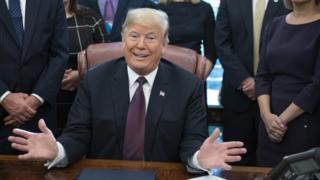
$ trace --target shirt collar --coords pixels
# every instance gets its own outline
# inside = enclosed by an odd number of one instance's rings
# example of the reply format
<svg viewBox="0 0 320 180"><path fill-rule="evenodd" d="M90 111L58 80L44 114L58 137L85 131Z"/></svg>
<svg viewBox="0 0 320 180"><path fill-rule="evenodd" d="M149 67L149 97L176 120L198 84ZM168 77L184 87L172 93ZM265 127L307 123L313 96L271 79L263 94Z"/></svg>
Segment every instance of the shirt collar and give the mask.
<svg viewBox="0 0 320 180"><path fill-rule="evenodd" d="M129 87L132 87L136 81L138 77L142 76L138 74L134 71L128 66L127 67L129 83ZM158 69L158 65L153 71L148 74L144 76L146 78L147 82L147 84L149 84L152 88Z"/></svg>

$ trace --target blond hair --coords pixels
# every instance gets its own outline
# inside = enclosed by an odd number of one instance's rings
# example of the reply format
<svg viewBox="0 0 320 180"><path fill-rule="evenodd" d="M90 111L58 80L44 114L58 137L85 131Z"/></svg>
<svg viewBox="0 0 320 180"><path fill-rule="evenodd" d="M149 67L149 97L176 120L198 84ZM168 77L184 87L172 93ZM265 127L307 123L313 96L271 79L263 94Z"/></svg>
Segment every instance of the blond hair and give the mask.
<svg viewBox="0 0 320 180"><path fill-rule="evenodd" d="M162 28L164 40L165 40L165 44L169 42L168 32L169 28L169 24L168 17L166 13L160 10L153 9L149 8L139 8L135 9L132 9L128 11L126 18L122 26L122 35L128 26L135 24L140 24L149 27L155 26L159 26Z"/></svg>

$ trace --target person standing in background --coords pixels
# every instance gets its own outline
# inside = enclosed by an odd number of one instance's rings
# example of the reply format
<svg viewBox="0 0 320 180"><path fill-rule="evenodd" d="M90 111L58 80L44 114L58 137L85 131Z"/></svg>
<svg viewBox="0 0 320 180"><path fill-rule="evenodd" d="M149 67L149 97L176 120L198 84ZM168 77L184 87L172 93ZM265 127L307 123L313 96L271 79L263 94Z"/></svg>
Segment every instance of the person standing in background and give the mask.
<svg viewBox="0 0 320 180"><path fill-rule="evenodd" d="M105 36L104 23L102 19L92 10L88 8L78 5L78 0L64 0L64 6L66 14L69 34L69 60L64 75L61 86L61 89L58 95L57 104L58 128L64 128L66 121L68 116L69 110L74 100L76 92L77 87L79 82L79 78L77 68L77 54L81 51L86 49L88 45L95 43L101 43L105 42Z"/></svg>
<svg viewBox="0 0 320 180"><path fill-rule="evenodd" d="M105 28L107 32L107 36L106 38L108 42L117 42L121 41L121 35L122 25L129 9L131 9L143 7L152 7L156 5L151 1L149 0L79 0L79 4L88 7L92 9L98 14L99 14L104 21L105 23Z"/></svg>
<svg viewBox="0 0 320 180"><path fill-rule="evenodd" d="M55 108L56 100L56 96L59 90L60 84L68 57L68 40L65 15L62 1L58 0L48 0L44 1L38 0L4 0L0 2L0 88L0 117L1 121L0 126L0 154L17 154L18 152L12 149L7 139L13 128L18 127L25 130L37 131L37 120L44 117L49 127L54 128L56 124L56 113Z"/></svg>
<svg viewBox="0 0 320 180"><path fill-rule="evenodd" d="M282 1L278 0L221 0L216 22L216 28L215 39L218 57L220 59L224 72L221 93L221 102L224 107L223 115L224 131L224 140L238 140L243 141L248 151L239 164L242 165L256 165L256 160L257 138L258 126L260 119L259 111L255 96L255 73L259 58L259 44L260 34L264 29L265 25L274 17L283 15L289 12L283 5Z"/></svg>
<svg viewBox="0 0 320 180"><path fill-rule="evenodd" d="M320 0L284 0L285 6L293 11L287 15L276 18L269 24L264 34L262 44L261 59L257 73L256 80L256 91L262 120L259 130L258 156L258 164L262 166L275 166L284 156L308 150L312 148L320 146L320 139L318 135L320 127L320 30Z"/></svg>
<svg viewBox="0 0 320 180"><path fill-rule="evenodd" d="M214 38L215 20L213 10L210 4L200 0L160 0L157 7L167 13L169 17L170 26L169 33L170 44L192 49L196 51L201 55L201 47L203 44L204 52L204 56L210 60L207 63L207 68L206 73L208 76L216 61L216 50L214 44Z"/></svg>

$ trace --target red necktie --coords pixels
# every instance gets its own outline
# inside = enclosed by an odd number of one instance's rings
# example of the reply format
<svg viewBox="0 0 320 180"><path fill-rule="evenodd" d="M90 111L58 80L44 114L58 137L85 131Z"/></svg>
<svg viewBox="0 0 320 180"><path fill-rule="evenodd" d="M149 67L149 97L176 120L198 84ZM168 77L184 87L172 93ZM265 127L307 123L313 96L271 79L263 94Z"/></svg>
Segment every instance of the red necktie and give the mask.
<svg viewBox="0 0 320 180"><path fill-rule="evenodd" d="M143 89L143 84L147 82L147 81L144 77L140 77L135 81L139 83L139 85L130 103L127 116L126 128L125 133L123 151L123 159L128 160L143 160L144 158L144 152L145 118L145 99Z"/></svg>

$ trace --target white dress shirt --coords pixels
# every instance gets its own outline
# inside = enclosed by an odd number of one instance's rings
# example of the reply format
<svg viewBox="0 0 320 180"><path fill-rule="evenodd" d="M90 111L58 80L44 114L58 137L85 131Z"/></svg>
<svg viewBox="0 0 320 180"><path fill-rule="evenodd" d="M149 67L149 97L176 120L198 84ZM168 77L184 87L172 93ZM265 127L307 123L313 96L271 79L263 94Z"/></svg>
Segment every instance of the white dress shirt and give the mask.
<svg viewBox="0 0 320 180"><path fill-rule="evenodd" d="M158 68L157 68L147 75L144 76L147 81L143 86L143 90L145 98L146 111L145 112L147 111L148 103L150 98L151 90L152 89L156 74L157 74ZM139 83L135 81L141 76L134 72L128 65L127 67L129 84L129 89L130 101L131 101L135 92L139 85Z"/></svg>
<svg viewBox="0 0 320 180"><path fill-rule="evenodd" d="M22 17L23 25L23 29L25 26L25 14L26 4L26 0L20 0L20 5ZM10 7L9 6L9 0L5 0L6 4L9 10Z"/></svg>

